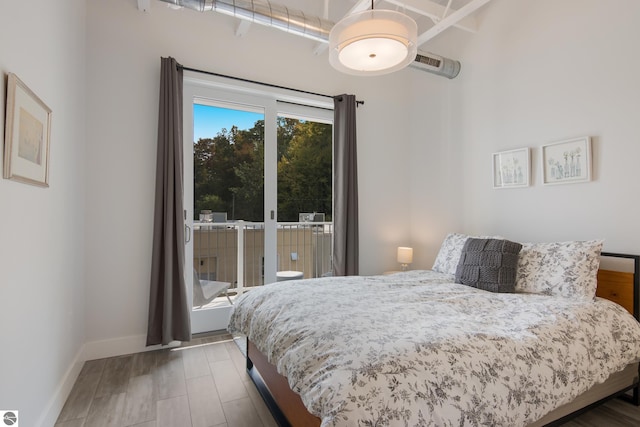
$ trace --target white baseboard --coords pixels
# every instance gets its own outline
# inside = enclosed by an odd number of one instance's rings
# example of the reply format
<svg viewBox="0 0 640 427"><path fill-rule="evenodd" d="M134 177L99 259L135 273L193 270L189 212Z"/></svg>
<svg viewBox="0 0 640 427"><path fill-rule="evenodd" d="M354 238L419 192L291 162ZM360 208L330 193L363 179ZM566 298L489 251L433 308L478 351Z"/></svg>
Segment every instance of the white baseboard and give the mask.
<svg viewBox="0 0 640 427"><path fill-rule="evenodd" d="M36 425L40 427L50 427L54 426L61 411L76 381L85 361L83 358L84 346L78 351L73 361L67 370L51 399L49 401L46 407Z"/></svg>
<svg viewBox="0 0 640 427"><path fill-rule="evenodd" d="M37 423L36 426L41 427L50 427L54 426L61 411L86 361L147 351L179 346L181 342L173 342L167 346L158 345L154 346L146 347L146 335L138 335L120 338L87 342L80 348L64 376Z"/></svg>
<svg viewBox="0 0 640 427"><path fill-rule="evenodd" d="M97 341L92 341L85 343L83 356L85 360L93 360L148 351L179 346L181 342L175 341L166 346L158 345L146 347L146 335L136 335L131 336Z"/></svg>

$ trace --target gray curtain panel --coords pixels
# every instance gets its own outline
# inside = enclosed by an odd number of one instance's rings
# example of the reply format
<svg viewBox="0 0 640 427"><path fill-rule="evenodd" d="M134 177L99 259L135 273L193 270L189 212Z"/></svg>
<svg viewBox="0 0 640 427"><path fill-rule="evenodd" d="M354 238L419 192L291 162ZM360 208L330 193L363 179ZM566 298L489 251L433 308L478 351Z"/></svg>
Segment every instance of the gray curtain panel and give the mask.
<svg viewBox="0 0 640 427"><path fill-rule="evenodd" d="M148 323L147 346L159 344L167 345L172 341L189 341L191 337L190 315L184 276L184 253L183 168L183 83L182 68L174 58L161 58L161 73L158 130L158 141L152 258Z"/></svg>
<svg viewBox="0 0 640 427"><path fill-rule="evenodd" d="M356 130L356 99L354 95L344 95L334 97L334 200L334 240L333 273L337 276L359 275L358 198L357 169Z"/></svg>

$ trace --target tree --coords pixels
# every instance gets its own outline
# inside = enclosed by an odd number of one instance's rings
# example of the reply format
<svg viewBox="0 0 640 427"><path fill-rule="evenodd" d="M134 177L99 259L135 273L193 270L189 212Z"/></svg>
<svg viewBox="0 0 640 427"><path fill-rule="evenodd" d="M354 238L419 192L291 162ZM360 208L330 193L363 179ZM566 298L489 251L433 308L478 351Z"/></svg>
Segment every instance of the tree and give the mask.
<svg viewBox="0 0 640 427"><path fill-rule="evenodd" d="M213 138L200 139L194 145L194 215L197 220L200 210L223 211L231 220L264 221L264 120L258 120L249 130L240 130L235 126L228 132L225 128ZM332 125L279 117L278 124L277 154L278 158L278 208L280 221L298 221L298 214L302 212L323 212L330 220L332 201Z"/></svg>
<svg viewBox="0 0 640 427"><path fill-rule="evenodd" d="M253 161L241 163L235 168L235 172L238 179L238 185L231 190L235 197L235 207L237 217L247 220L260 222L264 220L264 178L264 143L257 143L255 149L252 160Z"/></svg>
<svg viewBox="0 0 640 427"><path fill-rule="evenodd" d="M200 139L194 146L194 203L195 207L194 216L198 217L200 210L208 209L214 211L228 211L229 206L228 202L232 196L230 190L236 180L234 170L234 154L232 142L232 134L223 129L217 136L211 139Z"/></svg>
<svg viewBox="0 0 640 427"><path fill-rule="evenodd" d="M332 129L331 125L308 121L296 121L291 140L285 153L278 164L278 215L280 221L298 221L299 213L304 212L325 212L325 219L330 219L332 202Z"/></svg>

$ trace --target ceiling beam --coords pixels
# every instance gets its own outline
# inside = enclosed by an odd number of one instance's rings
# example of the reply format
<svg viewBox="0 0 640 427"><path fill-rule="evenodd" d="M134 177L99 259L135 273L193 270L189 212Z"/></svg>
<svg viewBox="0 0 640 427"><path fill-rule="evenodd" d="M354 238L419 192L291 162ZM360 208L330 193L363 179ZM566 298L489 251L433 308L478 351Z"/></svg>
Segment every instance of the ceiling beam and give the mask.
<svg viewBox="0 0 640 427"><path fill-rule="evenodd" d="M328 20L329 18L329 0L325 0L324 4L323 13L323 18Z"/></svg>
<svg viewBox="0 0 640 427"><path fill-rule="evenodd" d="M252 23L251 22L247 20L239 19L238 25L235 32L236 37L243 37L248 32L250 28Z"/></svg>
<svg viewBox="0 0 640 427"><path fill-rule="evenodd" d="M371 2L370 0L359 0L344 16L343 18L352 14L355 13L367 10L370 8ZM326 42L318 42L314 48L313 52L316 56L320 55L327 50L328 46L328 41ZM325 1L325 19L328 15L328 1Z"/></svg>
<svg viewBox="0 0 640 427"><path fill-rule="evenodd" d="M345 17L354 13L364 11L370 9L371 4L371 0L359 0L345 15Z"/></svg>
<svg viewBox="0 0 640 427"><path fill-rule="evenodd" d="M386 0L386 2L413 12L430 18L436 23L443 19L443 16L446 10L446 7L428 0ZM473 33L477 32L478 25L474 16L466 16L452 25L458 28ZM450 8L448 14L452 14L456 11Z"/></svg>
<svg viewBox="0 0 640 427"><path fill-rule="evenodd" d="M418 36L417 44L419 46L435 37L443 31L471 14L491 0L472 0L471 2L447 16L425 32Z"/></svg>
<svg viewBox="0 0 640 427"><path fill-rule="evenodd" d="M315 46L313 50L313 54L316 56L318 56L328 49L329 44L324 42L318 42Z"/></svg>
<svg viewBox="0 0 640 427"><path fill-rule="evenodd" d="M150 9L150 0L137 0L137 6L139 10L140 11L144 12L148 12Z"/></svg>

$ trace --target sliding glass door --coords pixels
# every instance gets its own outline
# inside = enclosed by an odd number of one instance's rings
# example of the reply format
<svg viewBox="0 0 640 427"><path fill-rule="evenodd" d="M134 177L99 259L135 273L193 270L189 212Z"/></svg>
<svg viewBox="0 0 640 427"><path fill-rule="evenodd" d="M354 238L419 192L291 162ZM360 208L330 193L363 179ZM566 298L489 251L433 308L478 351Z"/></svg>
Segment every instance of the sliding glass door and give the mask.
<svg viewBox="0 0 640 427"><path fill-rule="evenodd" d="M186 280L193 304L192 315L192 333L226 329L234 297L254 287L290 278L317 277L331 270L331 241L332 111L280 101L272 94L242 90L185 79L184 105L185 224L189 238L186 244Z"/></svg>
<svg viewBox="0 0 640 427"><path fill-rule="evenodd" d="M278 269L277 280L320 277L328 275L332 270L332 232L333 144L332 111L278 102L278 139L277 190L278 209L277 240Z"/></svg>

